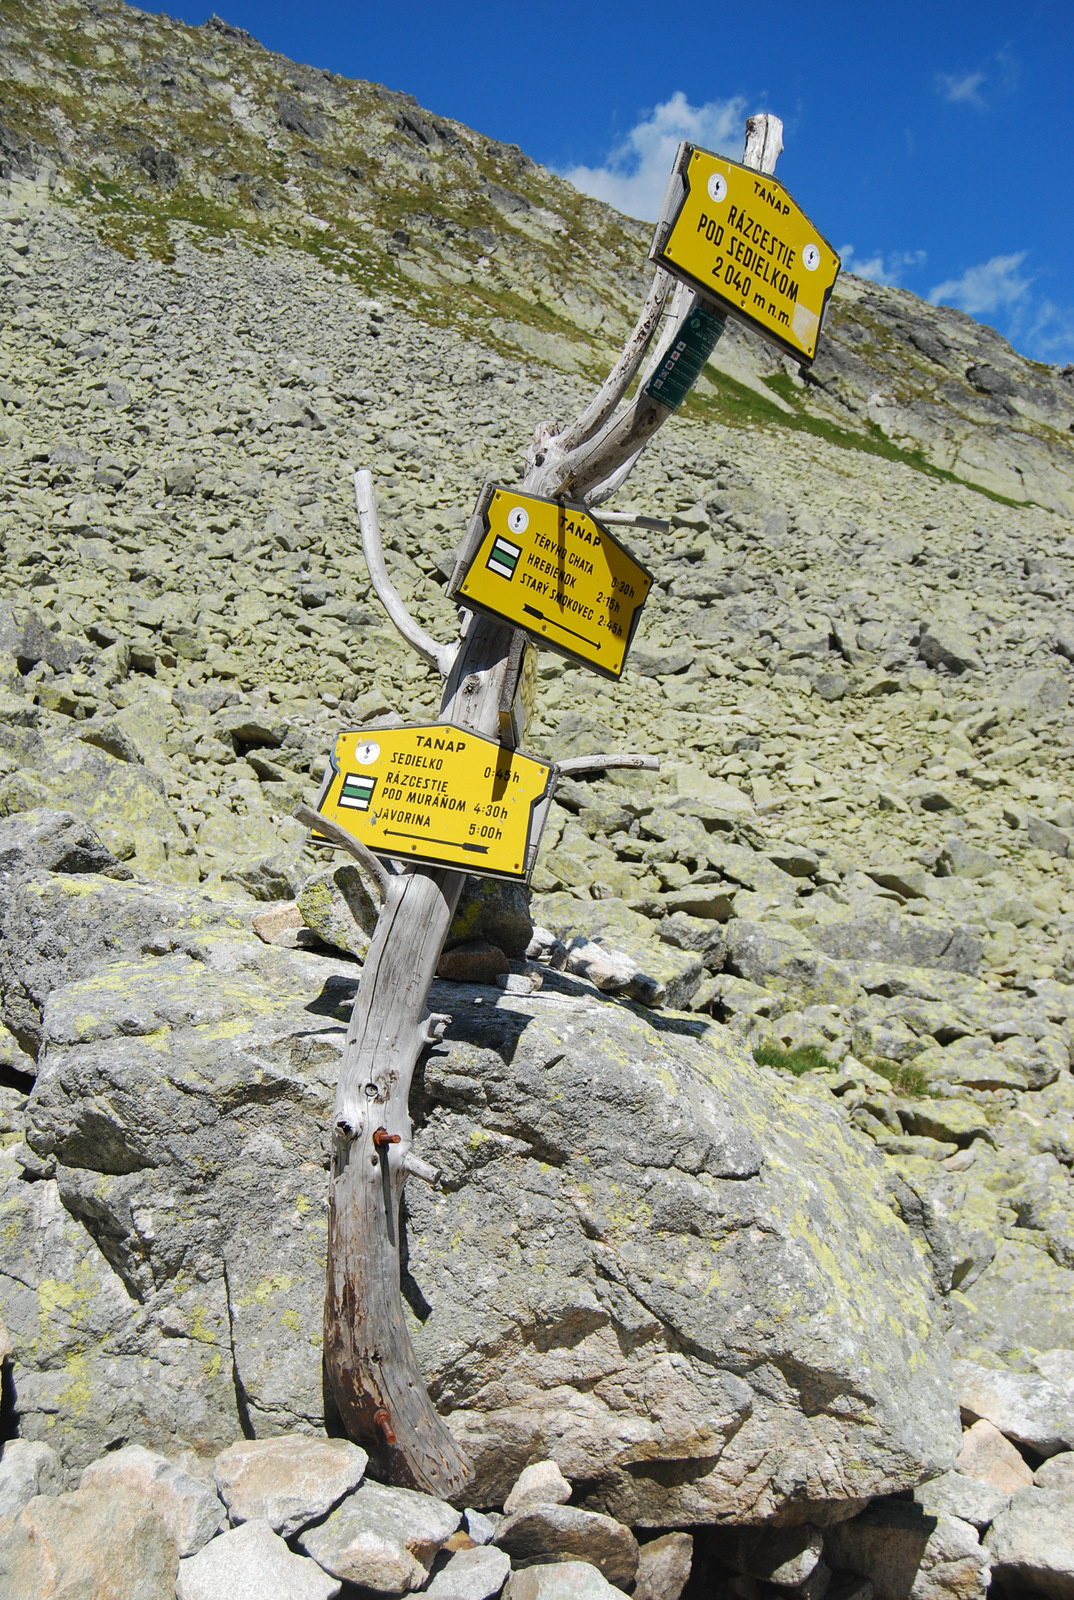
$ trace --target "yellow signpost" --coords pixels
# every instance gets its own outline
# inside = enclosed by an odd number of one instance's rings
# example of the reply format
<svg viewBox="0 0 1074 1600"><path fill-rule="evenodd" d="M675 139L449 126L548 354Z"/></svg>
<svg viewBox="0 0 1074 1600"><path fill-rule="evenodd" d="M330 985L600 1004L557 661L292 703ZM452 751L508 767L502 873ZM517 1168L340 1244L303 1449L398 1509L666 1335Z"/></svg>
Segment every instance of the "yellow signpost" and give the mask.
<svg viewBox="0 0 1074 1600"><path fill-rule="evenodd" d="M491 485L486 487L478 506L479 519L465 550L451 593L468 607L508 622L529 634L542 645L585 665L604 677L619 680L643 605L653 582L650 574L600 522L581 508Z"/></svg>
<svg viewBox="0 0 1074 1600"><path fill-rule="evenodd" d="M807 361L813 361L823 317L840 267L840 258L777 179L688 144L678 170L683 190L671 214L658 223L650 258L744 321L781 348Z"/></svg>
<svg viewBox="0 0 1074 1600"><path fill-rule="evenodd" d="M474 874L523 881L530 877L552 792L552 766L448 723L344 732L338 736L332 753L330 774L316 809L381 856L461 869Z"/></svg>

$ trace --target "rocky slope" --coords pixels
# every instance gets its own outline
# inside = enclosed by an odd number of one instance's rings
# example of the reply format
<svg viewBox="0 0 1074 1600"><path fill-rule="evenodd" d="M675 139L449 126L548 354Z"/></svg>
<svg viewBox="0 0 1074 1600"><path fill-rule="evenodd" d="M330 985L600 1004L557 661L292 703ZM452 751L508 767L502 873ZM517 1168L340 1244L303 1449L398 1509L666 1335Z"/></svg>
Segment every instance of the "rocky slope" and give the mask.
<svg viewBox="0 0 1074 1600"><path fill-rule="evenodd" d="M544 655L526 744L543 757L627 747L661 754L662 771L562 783L534 878L537 968L519 961L529 923L492 905L458 926L497 983L443 983L436 1005L456 1018L417 1091L421 1149L445 1168L443 1191L409 1194L407 1294L423 1370L477 1465L474 1498L497 1509L525 1463L551 1455L575 1482L574 1505L647 1527L760 1523L803 1527L830 1569L872 1578L918 1551L904 1594L983 1594L994 1551L1003 1584L1048 1586L1022 1526L1071 1514L1042 1460L1074 1447L1074 1078L1074 856L1069 377L1035 368L969 320L851 280L808 384L730 336L699 403L659 434L631 481L628 503L672 521L670 535L628 535L657 578L626 676L613 686ZM349 487L355 465L374 469L395 581L425 626L447 638L457 625L442 590L458 535L484 478L514 481L534 422L569 413L643 278L639 230L513 157L531 209L502 210L482 266L443 297L402 286L450 252L391 239L375 196L416 192L413 171L386 179L401 101L292 67L242 38L106 6L55 10L47 49L35 7L5 13L0 358L0 804L3 1213L4 1431L57 1449L52 1494L91 1460L130 1441L205 1462L233 1439L323 1428L319 1335L323 1269L323 1133L361 938L290 808L312 798L338 728L434 713L440 686L391 634L368 591ZM216 82L277 118L242 154L278 163L272 208L197 221L192 197L219 202L228 101ZM334 204L345 136L361 137L370 178L349 245L305 249L286 181L302 140L322 210ZM492 196L510 154L462 129L423 148L427 163ZM493 301L522 264L607 309L607 326ZM711 1582L753 1600L765 1572L725 1534L711 1548ZM567 271L530 214L544 206L579 246ZM287 125L289 94L322 118L317 135ZM782 1586L820 1600L817 1563ZM137 146L115 138L138 93Z"/></svg>

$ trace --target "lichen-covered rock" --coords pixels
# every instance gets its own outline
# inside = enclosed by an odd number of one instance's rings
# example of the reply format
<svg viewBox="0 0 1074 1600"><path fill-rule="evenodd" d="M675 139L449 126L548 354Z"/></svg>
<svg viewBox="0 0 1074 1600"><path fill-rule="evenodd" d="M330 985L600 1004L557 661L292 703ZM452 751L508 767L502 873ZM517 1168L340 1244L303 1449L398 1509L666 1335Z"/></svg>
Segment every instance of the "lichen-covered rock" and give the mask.
<svg viewBox="0 0 1074 1600"><path fill-rule="evenodd" d="M422 1141L442 1162L450 1194L410 1196L410 1267L432 1309L415 1336L434 1394L475 1464L479 1497L501 1504L525 1460L550 1453L569 1478L591 1480L585 1503L629 1522L662 1523L779 1515L801 1520L805 1509L918 1479L927 1456L939 1467L953 1462L958 1440L942 1339L919 1263L876 1186L875 1158L822 1111L781 1093L720 1030L689 1023L659 1032L607 1000L540 1005L507 998L493 1010L457 1011L451 1049L425 1064ZM782 1478L739 1478L739 1462L778 1447ZM838 1484L825 1476L821 1453L857 1464ZM685 1478L664 1464L706 1456L712 1465ZM808 1398L816 1384L830 1395L822 1419ZM643 1413L628 1398L636 1385L650 1397Z"/></svg>
<svg viewBox="0 0 1074 1600"><path fill-rule="evenodd" d="M324 944L363 959L376 924L380 904L357 862L346 861L336 865L322 867L307 880L298 892L297 905L305 924Z"/></svg>

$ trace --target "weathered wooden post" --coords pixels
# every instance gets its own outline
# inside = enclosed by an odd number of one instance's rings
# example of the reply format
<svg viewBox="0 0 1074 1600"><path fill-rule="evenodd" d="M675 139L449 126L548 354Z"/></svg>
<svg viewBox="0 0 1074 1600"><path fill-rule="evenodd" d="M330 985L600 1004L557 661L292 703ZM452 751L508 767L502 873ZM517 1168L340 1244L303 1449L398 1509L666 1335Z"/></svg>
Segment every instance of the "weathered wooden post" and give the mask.
<svg viewBox="0 0 1074 1600"><path fill-rule="evenodd" d="M765 114L748 120L743 168L682 145L650 253L658 264L646 303L617 363L592 401L569 427L544 422L536 428L521 492L486 486L462 545L451 588L462 604L460 638L452 645L437 644L410 616L388 576L382 553L372 478L362 470L354 478L363 545L374 589L402 637L445 677L440 713L447 743L493 752L482 771L496 774L484 815L499 815L524 777L532 778L528 817L538 822L502 860L498 875L528 878L543 808L550 803L556 773L515 751L521 734L513 708L526 651L547 644L613 678L619 677L649 577L585 509L603 503L625 480L645 443L677 408L705 363L731 310L807 360L812 358L821 315L807 306L788 262L795 249L785 238L784 190L756 200L747 225L741 195L754 174L771 174L782 145L780 120ZM408 730L419 746L381 729L365 737L345 734L356 770L333 772L316 812L300 806L295 816L363 862L383 901L350 1020L334 1111L324 1348L325 1372L344 1425L391 1481L451 1498L464 1488L471 1470L427 1394L405 1323L400 1286L399 1209L407 1176L436 1183L438 1172L413 1154L407 1098L421 1049L440 1039L449 1018L428 1012L428 993L467 870L485 871L476 852L493 850L458 833L458 814L437 814L437 839L425 836L418 812L390 812L382 796L419 793L399 787L401 762L428 765L418 749L431 730ZM568 538L590 540L603 587L579 600L568 575ZM656 763L651 758L607 755L560 764L559 772ZM839 261L813 230L801 279ZM452 806L449 781L434 774L429 802ZM524 572L523 551L549 554L550 582L541 581L536 556ZM632 401L620 404L648 352L648 361ZM474 822L468 834L492 836L499 828ZM726 205L729 183L738 183L739 201ZM699 220L688 210L691 200L703 204ZM612 514L606 523L646 521ZM531 586L510 586L517 570ZM698 202L697 175L708 184Z"/></svg>

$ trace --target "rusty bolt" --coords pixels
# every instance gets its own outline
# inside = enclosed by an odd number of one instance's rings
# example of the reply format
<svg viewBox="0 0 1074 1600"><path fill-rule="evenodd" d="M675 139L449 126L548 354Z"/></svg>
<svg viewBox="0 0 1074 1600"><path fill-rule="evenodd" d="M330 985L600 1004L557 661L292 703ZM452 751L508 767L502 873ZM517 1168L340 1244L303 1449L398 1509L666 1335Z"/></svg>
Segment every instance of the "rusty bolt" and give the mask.
<svg viewBox="0 0 1074 1600"><path fill-rule="evenodd" d="M373 1135L373 1143L378 1150L385 1148L386 1146L400 1142L400 1135L389 1135L386 1129L382 1127L376 1130Z"/></svg>
<svg viewBox="0 0 1074 1600"><path fill-rule="evenodd" d="M374 1422L381 1430L388 1445L396 1443L396 1437L391 1425L391 1417L387 1409L381 1408L374 1413Z"/></svg>

